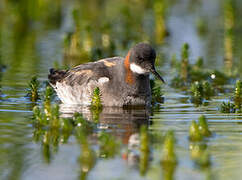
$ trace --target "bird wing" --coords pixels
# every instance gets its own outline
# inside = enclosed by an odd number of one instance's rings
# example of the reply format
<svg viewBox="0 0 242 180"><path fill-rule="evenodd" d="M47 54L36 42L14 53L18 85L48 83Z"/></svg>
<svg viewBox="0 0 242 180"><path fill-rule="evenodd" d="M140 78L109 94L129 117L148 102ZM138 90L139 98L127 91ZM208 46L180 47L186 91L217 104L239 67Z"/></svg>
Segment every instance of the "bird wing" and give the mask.
<svg viewBox="0 0 242 180"><path fill-rule="evenodd" d="M72 86L77 83L77 84L81 85L87 83L91 80L99 81L97 80L103 77L106 77L110 79L112 79L112 75L110 73L110 68L111 68L116 65L118 60L120 60L120 58L118 57L112 57L114 58L109 58L100 60L95 62L83 64L79 65L68 71L67 72L62 80L62 82L64 82L68 85Z"/></svg>

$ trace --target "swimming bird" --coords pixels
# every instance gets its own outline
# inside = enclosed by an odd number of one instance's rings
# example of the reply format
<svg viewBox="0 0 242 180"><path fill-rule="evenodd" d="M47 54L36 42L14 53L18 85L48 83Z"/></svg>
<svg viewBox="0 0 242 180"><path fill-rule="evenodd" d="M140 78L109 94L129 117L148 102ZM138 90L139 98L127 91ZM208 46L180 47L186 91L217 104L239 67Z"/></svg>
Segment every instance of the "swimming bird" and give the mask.
<svg viewBox="0 0 242 180"><path fill-rule="evenodd" d="M120 107L125 106L149 106L151 102L151 92L149 74L152 73L159 79L164 82L163 78L157 73L154 65L156 57L156 51L147 43L139 43L130 49L125 58L121 57L114 57L102 59L97 61L79 65L69 70L60 70L50 69L50 73L48 77L50 83L57 93L58 96L64 104L68 104L91 105L92 96L94 89L98 87L100 89L101 103L105 106L116 106Z"/></svg>

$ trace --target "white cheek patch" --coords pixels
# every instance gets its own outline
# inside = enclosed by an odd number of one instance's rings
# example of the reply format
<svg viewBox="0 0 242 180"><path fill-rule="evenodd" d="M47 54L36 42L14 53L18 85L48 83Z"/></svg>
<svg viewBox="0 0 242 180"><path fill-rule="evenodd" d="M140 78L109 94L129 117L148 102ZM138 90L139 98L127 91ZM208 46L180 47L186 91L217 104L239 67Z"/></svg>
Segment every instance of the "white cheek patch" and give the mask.
<svg viewBox="0 0 242 180"><path fill-rule="evenodd" d="M147 71L138 65L134 63L131 63L130 66L131 71L138 74L143 74L147 73Z"/></svg>
<svg viewBox="0 0 242 180"><path fill-rule="evenodd" d="M98 79L98 83L102 83L101 84L105 83L109 81L109 78L107 77L102 77Z"/></svg>

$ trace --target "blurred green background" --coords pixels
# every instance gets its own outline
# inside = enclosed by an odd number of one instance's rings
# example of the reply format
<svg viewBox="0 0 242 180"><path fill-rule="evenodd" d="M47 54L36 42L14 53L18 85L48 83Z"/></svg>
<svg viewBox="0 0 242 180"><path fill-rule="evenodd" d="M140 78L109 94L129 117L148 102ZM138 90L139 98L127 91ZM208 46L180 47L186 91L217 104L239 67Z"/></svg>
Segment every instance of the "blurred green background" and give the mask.
<svg viewBox="0 0 242 180"><path fill-rule="evenodd" d="M38 68L48 63L47 69L54 65L68 67L89 61L93 61L101 58L120 55L125 56L129 48L136 43L143 41L149 42L157 49L162 61L169 61L173 53L179 55L179 51L182 44L186 42L191 45L192 58L199 56L204 56L206 66L228 69L229 68L241 72L241 30L242 23L240 22L242 2L238 0L209 1L195 0L143 0L145 1L132 0L128 1L124 0L100 0L80 1L74 0L70 1L60 0L7 0L0 1L0 60L10 68L14 68L13 73L17 70L30 71L29 73L36 73L47 72L42 68Z"/></svg>

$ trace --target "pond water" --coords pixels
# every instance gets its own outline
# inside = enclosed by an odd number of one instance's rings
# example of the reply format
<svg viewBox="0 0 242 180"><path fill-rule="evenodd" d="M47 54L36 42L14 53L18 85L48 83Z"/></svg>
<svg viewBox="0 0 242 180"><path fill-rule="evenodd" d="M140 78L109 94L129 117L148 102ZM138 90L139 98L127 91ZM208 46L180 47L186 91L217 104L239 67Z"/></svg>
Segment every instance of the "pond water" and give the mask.
<svg viewBox="0 0 242 180"><path fill-rule="evenodd" d="M110 0L103 1L93 0L89 2L70 1L47 1L37 4L23 0L18 3L14 1L6 1L0 2L0 61L4 66L0 75L0 179L20 179L29 180L56 179L60 180L73 179L187 179L241 179L242 155L242 113L236 113L225 114L219 111L219 107L222 102L230 99L233 93L235 79L242 78L242 30L242 24L239 18L242 14L242 4L239 0L225 1L198 1L192 0L139 2L134 0L130 2L118 0L114 2ZM80 112L86 120L94 123L95 129L85 136L88 146L80 142L74 130L67 133L62 131L36 127L33 122L33 104L27 96L28 83L35 74L42 83L47 80L48 69L54 66L65 67L114 55L124 56L132 45L143 40L148 40L154 44L158 54L158 69L167 81L167 85L162 85L164 103L149 109L134 109L112 108L103 107L102 111L96 116L86 107L69 107L62 105L56 97L53 103L60 103L61 117L72 117L74 112ZM224 57L232 57L232 69L237 75L230 83L225 85L226 93L219 93L211 98L206 106L197 106L191 103L189 94L184 91L171 87L170 83L177 71L170 67L171 58L174 53L180 59L180 49L186 41L190 46L190 62L194 64L198 56L204 56L204 68L226 71L231 67ZM162 157L164 136L168 130L173 130L176 139L175 148L178 163L173 170L165 169L160 162ZM213 135L201 143L190 143L189 138L189 129L192 120L197 120L201 115L205 115ZM164 19L170 35L161 42L155 42L153 32L157 14ZM226 40L224 23L226 3L231 3L235 14L233 35ZM198 146L203 146L208 151L211 164L205 167L199 166L192 157L193 151ZM148 127L150 150L144 162L144 156L139 150L139 141L140 127ZM104 132L112 144L106 150L106 154L102 152L100 137ZM80 33L81 41L77 43L73 38L70 45L66 45L69 33L76 30ZM88 157L87 149L96 154L94 159ZM201 21L203 30L199 33L197 23ZM78 59L75 50L81 50ZM163 5L168 10L162 10ZM36 104L41 105L40 99Z"/></svg>

